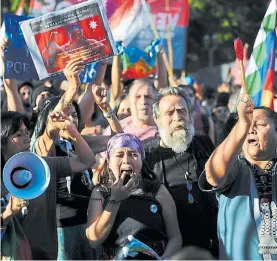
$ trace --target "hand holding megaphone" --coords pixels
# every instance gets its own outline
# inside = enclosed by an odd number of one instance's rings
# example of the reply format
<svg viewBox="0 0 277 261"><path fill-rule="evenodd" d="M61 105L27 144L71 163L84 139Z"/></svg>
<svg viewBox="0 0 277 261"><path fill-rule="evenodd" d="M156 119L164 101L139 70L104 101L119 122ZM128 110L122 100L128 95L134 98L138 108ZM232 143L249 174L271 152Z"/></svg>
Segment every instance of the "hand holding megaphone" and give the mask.
<svg viewBox="0 0 277 261"><path fill-rule="evenodd" d="M6 211L7 216L12 216L10 215L17 214L21 209L23 214L24 215L28 214L26 213L27 207L29 203L27 200L22 199L18 198L13 195L11 195L9 199L9 201L5 211Z"/></svg>

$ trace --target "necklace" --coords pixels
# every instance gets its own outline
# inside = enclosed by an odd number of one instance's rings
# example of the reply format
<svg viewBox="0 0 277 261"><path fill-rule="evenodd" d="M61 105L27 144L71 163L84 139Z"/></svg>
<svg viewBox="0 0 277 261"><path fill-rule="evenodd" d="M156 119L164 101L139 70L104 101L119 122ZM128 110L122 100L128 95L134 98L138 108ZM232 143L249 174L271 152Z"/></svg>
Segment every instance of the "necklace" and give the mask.
<svg viewBox="0 0 277 261"><path fill-rule="evenodd" d="M193 204L194 202L194 198L191 192L192 190L192 183L188 180L189 176L189 172L182 167L176 158L174 154L173 153L173 157L176 162L178 166L181 170L187 182L186 181L186 185L188 192L188 200L189 204Z"/></svg>

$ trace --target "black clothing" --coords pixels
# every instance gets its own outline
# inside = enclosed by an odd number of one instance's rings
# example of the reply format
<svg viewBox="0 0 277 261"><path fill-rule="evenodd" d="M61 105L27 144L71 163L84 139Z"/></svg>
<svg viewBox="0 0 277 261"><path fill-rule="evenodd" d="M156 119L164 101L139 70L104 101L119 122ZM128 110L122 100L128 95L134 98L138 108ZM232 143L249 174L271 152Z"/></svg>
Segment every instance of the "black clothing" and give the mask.
<svg viewBox="0 0 277 261"><path fill-rule="evenodd" d="M171 194L175 202L177 210L177 215L180 229L183 239L183 246L191 245L195 245L212 251L214 255L217 255L217 236L216 232L217 206L217 202L215 196L201 191L198 186L198 179L204 168L206 162L213 150L214 146L209 138L205 136L195 136L187 151L183 153L175 153L169 148L162 148L159 140L154 141L145 145L146 155L145 164L142 170L142 176L145 171L150 171L154 172L157 178L163 182ZM194 201L190 201L192 197Z"/></svg>
<svg viewBox="0 0 277 261"><path fill-rule="evenodd" d="M106 240L102 244L103 248L104 258L109 259L114 257L120 246L128 241L127 239L129 235L133 235L137 239L151 247L160 255L163 255L166 237L165 228L162 213L162 207L156 199L155 196L161 186L160 182L143 179L141 188L134 191L129 198L121 202L114 224L110 233ZM109 191L110 190L104 187L98 186L104 199L103 206L104 209L110 195ZM135 257L135 259L149 259L149 256L141 255Z"/></svg>
<svg viewBox="0 0 277 261"><path fill-rule="evenodd" d="M71 180L70 195L67 186L67 182L66 178L59 178L57 182L57 204L56 206L57 224L58 227L63 227L74 226L84 224L87 222L87 210L91 193L91 188L90 190L88 183L86 186L86 178L84 172L80 173L77 173L70 177ZM90 177L92 177L92 171L88 170Z"/></svg>
<svg viewBox="0 0 277 261"><path fill-rule="evenodd" d="M92 181L92 173L91 169L88 169L87 172L76 173L73 175L66 178L62 177L57 179L57 202L56 206L57 226L61 227L78 226L76 225L86 224L87 220L87 211L90 197L92 189L92 184L88 183ZM58 147L60 146L55 146L57 156L65 156L66 154Z"/></svg>
<svg viewBox="0 0 277 261"><path fill-rule="evenodd" d="M56 185L57 177L65 177L69 175L72 175L70 165L68 158L57 157L53 158L49 157L44 158L48 165L50 169L51 176L50 183L46 191L39 197L29 201L28 214L24 219L19 212L18 218L29 242L31 247L33 258L35 260L56 260L58 251L57 236L56 211Z"/></svg>
<svg viewBox="0 0 277 261"><path fill-rule="evenodd" d="M258 202L261 204L265 203L269 203L272 201L273 191L272 183L273 181L273 170L275 165L277 161L277 158L274 158L273 160L269 162L265 168L266 169L262 169L257 166L253 164L248 163L251 167L255 179L257 190L259 197L260 201Z"/></svg>

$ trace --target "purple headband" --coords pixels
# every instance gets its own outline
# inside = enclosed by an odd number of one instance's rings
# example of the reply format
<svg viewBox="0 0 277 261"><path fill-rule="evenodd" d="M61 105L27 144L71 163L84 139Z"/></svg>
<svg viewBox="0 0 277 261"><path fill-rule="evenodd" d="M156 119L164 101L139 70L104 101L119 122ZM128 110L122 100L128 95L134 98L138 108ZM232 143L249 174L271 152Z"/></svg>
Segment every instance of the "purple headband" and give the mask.
<svg viewBox="0 0 277 261"><path fill-rule="evenodd" d="M126 133L118 133L110 139L107 145L107 158L109 159L111 154L117 149L124 147L126 147L131 148L137 152L141 155L142 159L144 159L145 155L144 149L142 144L141 142L135 135Z"/></svg>

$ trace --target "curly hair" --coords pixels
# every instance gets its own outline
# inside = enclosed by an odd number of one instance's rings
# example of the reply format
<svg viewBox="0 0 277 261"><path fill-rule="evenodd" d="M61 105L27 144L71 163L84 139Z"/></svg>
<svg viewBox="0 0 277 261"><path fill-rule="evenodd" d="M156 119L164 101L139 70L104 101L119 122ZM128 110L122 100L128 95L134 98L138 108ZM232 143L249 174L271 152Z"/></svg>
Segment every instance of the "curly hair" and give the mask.
<svg viewBox="0 0 277 261"><path fill-rule="evenodd" d="M187 92L184 88L180 87L168 87L158 92L158 94L153 104L153 115L156 120L160 115L159 106L159 104L160 100L164 97L170 95L180 96L181 97L186 101L188 108L190 119L194 118L193 117L193 106L190 98Z"/></svg>

